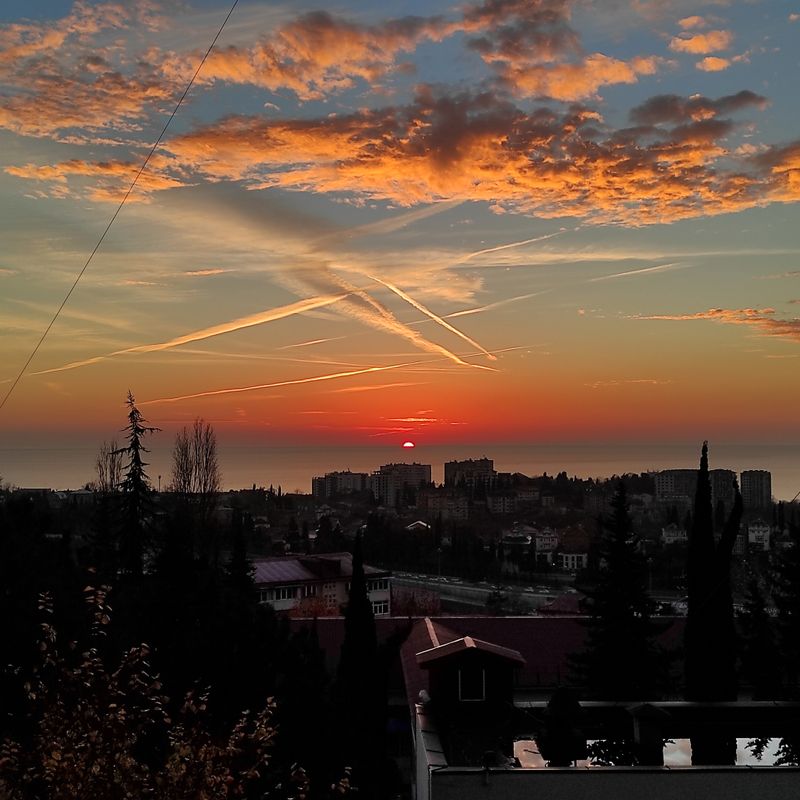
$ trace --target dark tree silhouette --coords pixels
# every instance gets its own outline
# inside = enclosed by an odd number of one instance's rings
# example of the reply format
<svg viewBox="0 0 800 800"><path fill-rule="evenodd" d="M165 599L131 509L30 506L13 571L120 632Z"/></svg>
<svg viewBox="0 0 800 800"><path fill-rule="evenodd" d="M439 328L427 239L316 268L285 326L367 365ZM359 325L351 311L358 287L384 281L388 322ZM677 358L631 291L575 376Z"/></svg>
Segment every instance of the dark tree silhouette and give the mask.
<svg viewBox="0 0 800 800"><path fill-rule="evenodd" d="M579 678L591 695L604 700L654 700L663 687L665 659L655 641L662 627L652 620L655 606L647 591L647 565L644 557L638 549L629 514L624 484L620 482L611 503L611 515L603 518L598 552L599 566L594 587L587 590L587 603L589 611L587 643L586 650L574 658L573 663Z"/></svg>
<svg viewBox="0 0 800 800"><path fill-rule="evenodd" d="M793 526L792 531L792 541L789 547L781 551L775 558L773 576L773 597L778 613L778 638L786 696L796 698L800 691L800 531Z"/></svg>
<svg viewBox="0 0 800 800"><path fill-rule="evenodd" d="M736 652L737 648L730 576L731 558L742 515L742 497L736 484L734 505L719 538L715 542L708 464L708 445L704 441L698 475L693 518L689 536L687 573L688 585L688 609L685 633L685 665L686 699L696 701L723 701L737 699ZM692 737L692 764L734 764L736 755L736 743L734 738L702 733Z"/></svg>
<svg viewBox="0 0 800 800"><path fill-rule="evenodd" d="M742 609L739 615L741 669L743 677L750 686L755 700L774 699L780 687L780 663L773 622L768 612L766 599L758 577L754 574L748 582Z"/></svg>
<svg viewBox="0 0 800 800"><path fill-rule="evenodd" d="M376 669L378 652L375 619L368 595L363 563L361 534L357 534L354 542L352 558L352 575L349 599L344 616L344 635L337 675L336 695L338 716L341 726L341 754L347 765L354 767L354 782L369 796L374 795L380 776L375 772L380 767L383 739L382 698L379 693L380 684Z"/></svg>
<svg viewBox="0 0 800 800"><path fill-rule="evenodd" d="M150 451L143 444L144 437L161 429L147 426L144 418L136 405L134 396L129 389L126 402L128 409L128 425L123 430L127 436L128 445L115 452L128 457L124 477L119 485L123 495L123 520L120 544L120 561L123 572L132 577L141 577L143 562L146 517L149 510L152 487L145 469L148 463L143 460L143 454Z"/></svg>

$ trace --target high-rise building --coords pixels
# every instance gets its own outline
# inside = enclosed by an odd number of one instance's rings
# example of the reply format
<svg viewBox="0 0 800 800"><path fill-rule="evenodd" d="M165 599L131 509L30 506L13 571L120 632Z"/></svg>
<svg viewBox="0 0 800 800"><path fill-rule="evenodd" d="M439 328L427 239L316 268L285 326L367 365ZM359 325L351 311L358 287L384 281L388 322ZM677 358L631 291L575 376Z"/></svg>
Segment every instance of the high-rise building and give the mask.
<svg viewBox="0 0 800 800"><path fill-rule="evenodd" d="M741 490L744 508L748 510L769 508L772 502L771 483L771 473L766 470L748 470L741 473Z"/></svg>
<svg viewBox="0 0 800 800"><path fill-rule="evenodd" d="M415 503L417 490L422 486L426 486L431 483L431 466L416 463L410 464L388 464L382 466L369 477L369 487L378 502L387 506L396 507L407 504L408 499Z"/></svg>
<svg viewBox="0 0 800 800"><path fill-rule="evenodd" d="M312 493L315 499L324 500L334 495L355 493L367 489L368 475L364 473L355 473L348 471L327 472L324 476L312 478Z"/></svg>
<svg viewBox="0 0 800 800"><path fill-rule="evenodd" d="M477 483L481 483L488 488L493 485L497 475L494 469L494 461L485 457L480 459L445 462L444 467L444 486L456 486L462 484L472 487Z"/></svg>

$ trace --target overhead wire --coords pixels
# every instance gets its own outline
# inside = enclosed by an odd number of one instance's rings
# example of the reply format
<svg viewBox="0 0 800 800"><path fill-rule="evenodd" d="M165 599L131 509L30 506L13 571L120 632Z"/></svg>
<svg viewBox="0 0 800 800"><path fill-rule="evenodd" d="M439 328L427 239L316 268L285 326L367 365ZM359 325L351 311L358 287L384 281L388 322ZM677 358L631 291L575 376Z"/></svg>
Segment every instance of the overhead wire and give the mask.
<svg viewBox="0 0 800 800"><path fill-rule="evenodd" d="M232 5L178 101L132 181L91 252L44 331L0 403L0 410L2 410L42 345L101 246L113 224L135 187L192 87L238 4L239 0L233 0Z"/></svg>

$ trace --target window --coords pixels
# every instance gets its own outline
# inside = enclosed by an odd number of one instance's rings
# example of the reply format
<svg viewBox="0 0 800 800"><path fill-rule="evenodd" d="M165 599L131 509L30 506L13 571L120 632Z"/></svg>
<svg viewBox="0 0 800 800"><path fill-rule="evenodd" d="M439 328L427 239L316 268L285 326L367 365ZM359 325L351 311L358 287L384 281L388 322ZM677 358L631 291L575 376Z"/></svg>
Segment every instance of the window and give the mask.
<svg viewBox="0 0 800 800"><path fill-rule="evenodd" d="M485 700L485 671L482 667L474 666L459 668L459 699L462 701L481 701Z"/></svg>
<svg viewBox="0 0 800 800"><path fill-rule="evenodd" d="M389 613L389 601L376 601L372 603L373 615L385 615Z"/></svg>
<svg viewBox="0 0 800 800"><path fill-rule="evenodd" d="M270 598L271 592L267 590L260 590L258 593L258 602L262 603L270 601L271 597Z"/></svg>
<svg viewBox="0 0 800 800"><path fill-rule="evenodd" d="M303 597L312 597L316 596L316 591L317 587L314 585L305 585L303 588Z"/></svg>
<svg viewBox="0 0 800 800"><path fill-rule="evenodd" d="M378 579L372 580L368 582L368 591L388 590L389 586L388 579L384 578L382 579Z"/></svg>
<svg viewBox="0 0 800 800"><path fill-rule="evenodd" d="M273 600L282 600L295 599L297 595L297 587L291 586L286 587L275 587L273 594Z"/></svg>

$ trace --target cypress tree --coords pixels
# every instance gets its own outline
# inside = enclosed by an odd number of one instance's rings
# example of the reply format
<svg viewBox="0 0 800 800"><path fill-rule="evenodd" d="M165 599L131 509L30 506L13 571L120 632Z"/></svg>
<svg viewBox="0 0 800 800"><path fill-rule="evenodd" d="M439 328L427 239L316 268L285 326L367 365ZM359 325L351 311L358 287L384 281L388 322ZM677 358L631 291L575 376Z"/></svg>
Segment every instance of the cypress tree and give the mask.
<svg viewBox="0 0 800 800"><path fill-rule="evenodd" d="M724 701L737 699L736 652L736 638L730 576L731 558L742 515L742 498L737 484L735 488L735 503L719 538L715 542L708 464L708 445L704 441L698 475L693 518L689 536L687 574L688 584L688 608L685 632L685 665L686 699L694 701ZM736 738L703 733L692 737L692 764L734 764L736 756Z"/></svg>
<svg viewBox="0 0 800 800"><path fill-rule="evenodd" d="M380 685L377 661L378 648L375 622L364 573L361 536L359 532L355 539L352 557L352 574L349 598L344 617L344 635L337 675L337 691L338 717L341 721L341 753L345 766L353 766L355 782L367 796L373 795L379 778L375 771L380 762L383 736L382 701L378 691Z"/></svg>

